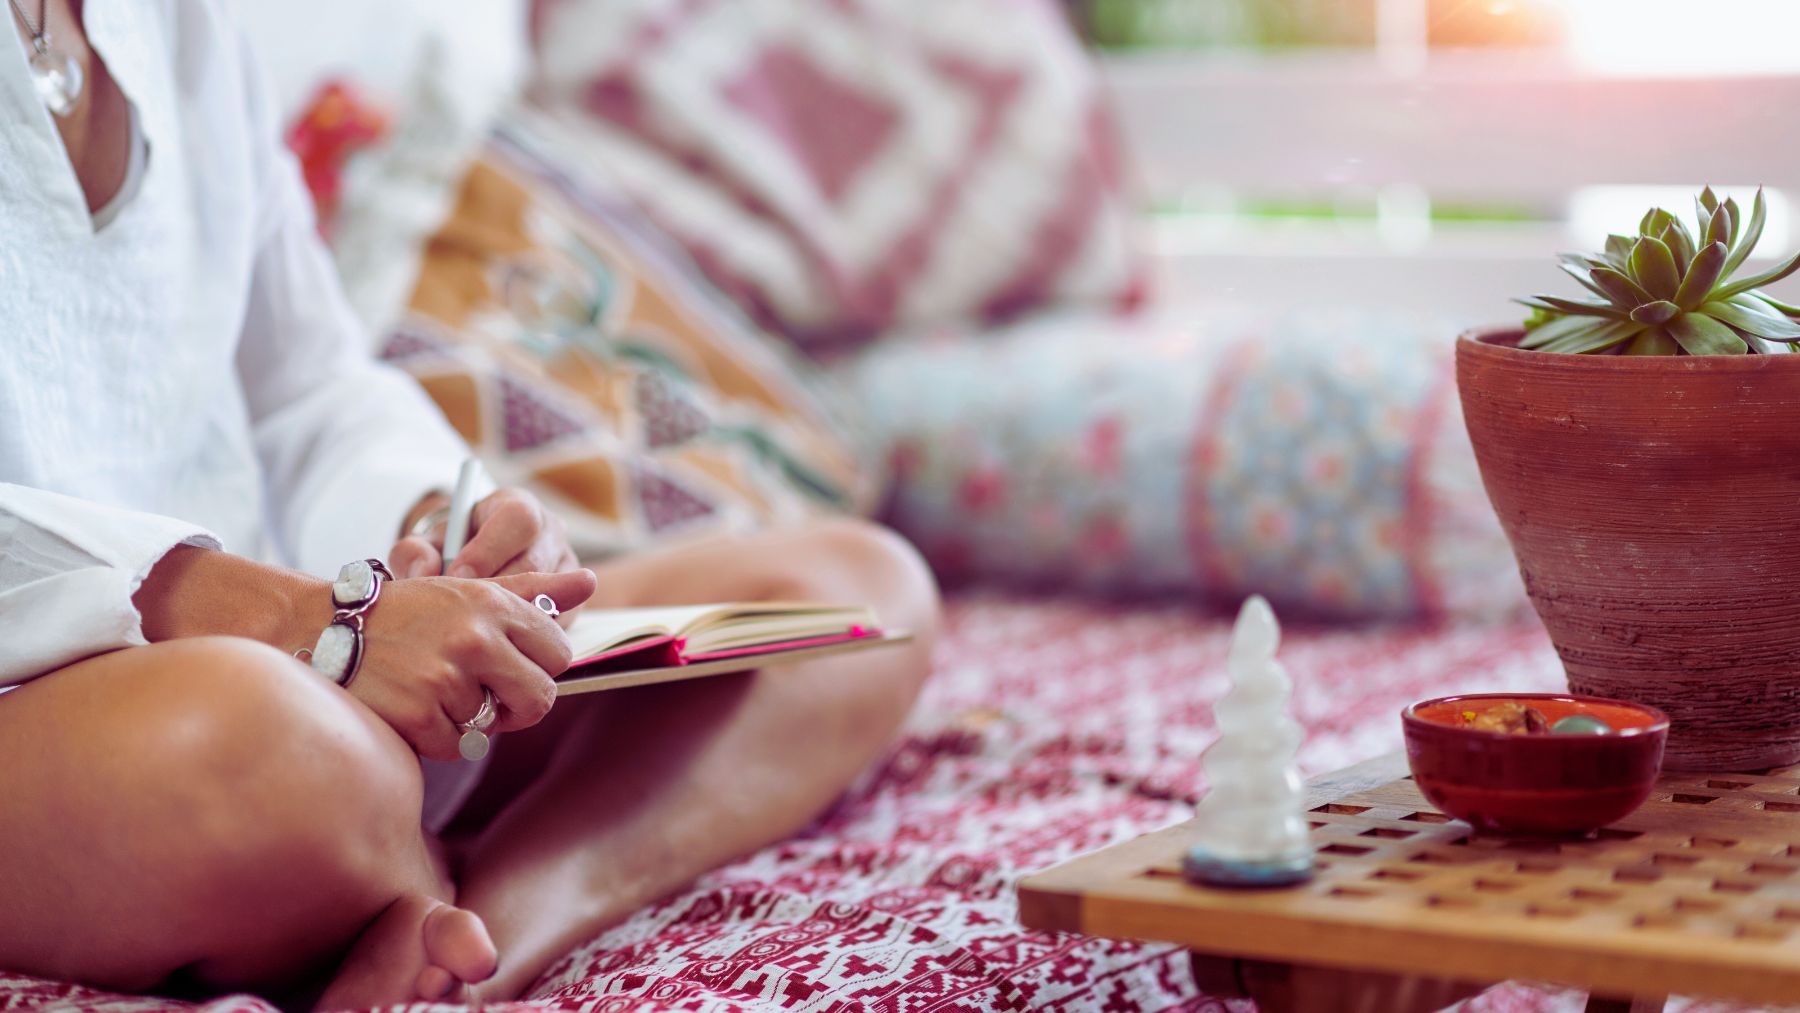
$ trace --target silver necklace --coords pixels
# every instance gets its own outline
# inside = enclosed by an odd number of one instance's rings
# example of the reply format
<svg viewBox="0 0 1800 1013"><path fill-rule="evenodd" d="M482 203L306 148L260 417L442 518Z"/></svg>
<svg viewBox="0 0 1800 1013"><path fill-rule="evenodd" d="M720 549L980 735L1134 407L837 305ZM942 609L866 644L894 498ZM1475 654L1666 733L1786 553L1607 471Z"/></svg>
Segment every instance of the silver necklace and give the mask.
<svg viewBox="0 0 1800 1013"><path fill-rule="evenodd" d="M9 1L30 33L31 54L29 64L37 94L51 113L58 117L66 117L73 111L82 92L84 81L82 68L71 55L55 47L47 29L47 0L39 0L38 17L35 24L16 0Z"/></svg>

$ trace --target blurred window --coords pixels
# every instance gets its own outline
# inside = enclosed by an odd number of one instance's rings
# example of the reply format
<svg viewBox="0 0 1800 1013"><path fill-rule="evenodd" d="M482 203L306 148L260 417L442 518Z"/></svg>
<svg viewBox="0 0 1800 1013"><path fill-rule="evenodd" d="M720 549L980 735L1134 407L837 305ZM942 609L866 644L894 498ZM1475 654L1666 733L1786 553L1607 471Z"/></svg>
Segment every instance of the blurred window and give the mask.
<svg viewBox="0 0 1800 1013"><path fill-rule="evenodd" d="M1799 0L1181 0L1063 0L1106 66L1152 214L1152 233L1179 289L1231 292L1253 302L1280 297L1299 272L1322 298L1354 297L1385 304L1437 294L1444 309L1506 312L1505 296L1557 286L1552 252L1597 245L1608 231L1630 232L1649 201L1691 216L1691 194L1707 183L1747 203L1757 184L1771 188L1771 229L1757 255L1774 256L1796 229L1793 194L1800 193L1800 148L1788 121L1800 95Z"/></svg>

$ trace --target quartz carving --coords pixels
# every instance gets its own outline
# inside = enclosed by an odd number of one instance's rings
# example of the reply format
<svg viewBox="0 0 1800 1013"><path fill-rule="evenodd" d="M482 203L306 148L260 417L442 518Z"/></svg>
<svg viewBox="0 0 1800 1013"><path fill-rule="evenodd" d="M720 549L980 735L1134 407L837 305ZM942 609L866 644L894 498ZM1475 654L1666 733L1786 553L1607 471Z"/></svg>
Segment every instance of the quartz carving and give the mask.
<svg viewBox="0 0 1800 1013"><path fill-rule="evenodd" d="M1219 737L1204 753L1202 763L1209 787L1196 812L1198 835L1183 864L1189 877L1214 886L1283 886L1305 881L1313 874L1313 852L1304 815L1304 791L1295 760L1302 732L1288 710L1293 683L1275 655L1279 644L1279 627L1271 607L1261 596L1253 596L1243 605L1234 628L1229 653L1230 688L1214 708Z"/></svg>

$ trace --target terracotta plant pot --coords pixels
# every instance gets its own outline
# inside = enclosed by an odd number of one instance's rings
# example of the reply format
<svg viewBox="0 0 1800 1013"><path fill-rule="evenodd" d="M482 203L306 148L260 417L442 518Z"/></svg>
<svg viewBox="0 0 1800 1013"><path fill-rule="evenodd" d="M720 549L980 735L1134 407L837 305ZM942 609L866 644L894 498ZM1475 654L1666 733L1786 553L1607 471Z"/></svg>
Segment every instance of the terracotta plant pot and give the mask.
<svg viewBox="0 0 1800 1013"><path fill-rule="evenodd" d="M1672 769L1747 771L1800 762L1800 355L1637 357L1552 354L1516 349L1521 330L1466 334L1457 345L1457 377L1468 429L1489 497L1513 546L1530 597L1562 658L1572 693L1637 701L1661 709L1672 718L1665 763Z"/></svg>

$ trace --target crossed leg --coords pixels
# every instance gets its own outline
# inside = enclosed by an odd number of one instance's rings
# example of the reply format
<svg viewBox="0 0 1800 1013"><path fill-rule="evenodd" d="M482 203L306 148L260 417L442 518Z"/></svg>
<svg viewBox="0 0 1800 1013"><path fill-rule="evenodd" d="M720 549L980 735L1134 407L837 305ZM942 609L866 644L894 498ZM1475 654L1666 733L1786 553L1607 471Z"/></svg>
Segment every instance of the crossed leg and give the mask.
<svg viewBox="0 0 1800 1013"><path fill-rule="evenodd" d="M124 990L150 989L180 971L213 988L279 988L350 955L322 1002L329 1007L381 1005L485 975L494 957L480 922L442 904L451 897L486 920L502 958L486 994L515 995L573 943L732 857L791 834L823 808L878 751L905 713L927 669L937 605L929 575L904 543L868 525L840 522L627 559L601 568L600 605L803 597L874 602L887 625L921 635L912 647L851 655L749 676L649 688L558 710L540 727L508 737L494 771L467 816L478 829L462 851L455 883L418 825L421 786L416 758L379 718L278 651L240 639L198 638L121 651L77 663L0 697L0 967Z"/></svg>
<svg viewBox="0 0 1800 1013"><path fill-rule="evenodd" d="M500 950L500 971L479 989L488 998L514 998L556 959L603 928L735 857L792 835L817 815L888 742L927 674L939 607L929 571L905 542L868 524L837 522L634 557L598 568L597 607L715 601L804 599L872 603L886 628L912 630L912 644L749 674L568 699L540 726L511 736L496 748L499 761L471 805L475 822L499 807L462 850L459 903L482 916Z"/></svg>
<svg viewBox="0 0 1800 1013"><path fill-rule="evenodd" d="M381 924L409 940L415 976L436 958L455 976L480 975L493 959L477 922L440 907L450 885L416 825L421 793L417 762L402 740L362 705L274 648L234 638L195 638L121 651L82 661L0 697L0 944L0 967L124 990L149 989L178 971L211 988L281 988L333 962L368 924Z"/></svg>

